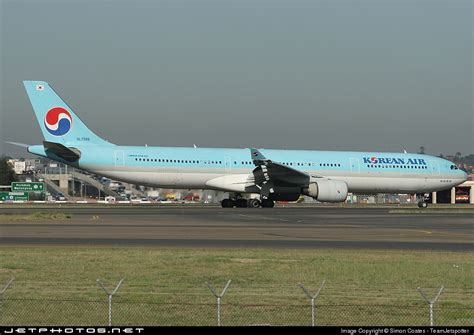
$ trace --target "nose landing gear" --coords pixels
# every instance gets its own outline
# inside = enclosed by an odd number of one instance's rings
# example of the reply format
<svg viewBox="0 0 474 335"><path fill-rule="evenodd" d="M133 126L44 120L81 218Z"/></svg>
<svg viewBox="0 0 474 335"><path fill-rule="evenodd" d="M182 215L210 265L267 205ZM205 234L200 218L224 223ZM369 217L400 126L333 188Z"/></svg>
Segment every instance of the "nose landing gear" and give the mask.
<svg viewBox="0 0 474 335"><path fill-rule="evenodd" d="M418 202L418 207L421 208L427 208L428 206L428 202L427 202L429 195L421 194L417 194Z"/></svg>
<svg viewBox="0 0 474 335"><path fill-rule="evenodd" d="M427 203L423 201L419 201L418 203L418 207L421 208L426 208L428 207L428 203Z"/></svg>

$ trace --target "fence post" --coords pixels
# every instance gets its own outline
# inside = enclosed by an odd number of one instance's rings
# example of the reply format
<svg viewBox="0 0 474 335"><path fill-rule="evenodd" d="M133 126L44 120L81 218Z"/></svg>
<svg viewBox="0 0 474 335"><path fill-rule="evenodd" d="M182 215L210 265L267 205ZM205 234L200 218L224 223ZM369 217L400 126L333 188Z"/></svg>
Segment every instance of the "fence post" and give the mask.
<svg viewBox="0 0 474 335"><path fill-rule="evenodd" d="M4 289L0 290L0 318L4 317L3 316L3 295L8 288L9 288L14 280L14 277L12 277L3 288Z"/></svg>
<svg viewBox="0 0 474 335"><path fill-rule="evenodd" d="M443 287L442 285L437 294L434 298L430 300L424 292L420 287L417 288L418 292L422 295L423 299L429 304L430 320L430 326L434 326L433 309L434 303L436 303L444 289L444 285Z"/></svg>
<svg viewBox="0 0 474 335"><path fill-rule="evenodd" d="M225 294L231 282L231 280L228 280L228 281L221 293L222 294L217 294L213 287L212 287L210 283L206 282L206 284L213 295L216 297L217 301L217 316L218 326L221 326L221 299Z"/></svg>
<svg viewBox="0 0 474 335"><path fill-rule="evenodd" d="M311 305L312 319L312 326L315 326L315 300L316 300L325 284L325 280L323 280L322 284L314 295L311 295L309 291L308 291L300 282L299 287L301 287L303 291L310 300Z"/></svg>
<svg viewBox="0 0 474 335"><path fill-rule="evenodd" d="M99 285L104 291L108 296L108 326L112 326L112 298L119 288L124 280L124 278L122 278L116 286L114 290L111 292L104 286L100 280L101 279L97 279L97 282Z"/></svg>

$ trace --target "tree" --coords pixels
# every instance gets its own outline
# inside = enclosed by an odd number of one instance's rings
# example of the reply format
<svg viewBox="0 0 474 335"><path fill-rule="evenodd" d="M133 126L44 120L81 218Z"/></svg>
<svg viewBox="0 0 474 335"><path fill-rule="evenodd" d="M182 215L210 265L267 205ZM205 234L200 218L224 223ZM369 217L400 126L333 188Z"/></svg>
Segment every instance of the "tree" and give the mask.
<svg viewBox="0 0 474 335"><path fill-rule="evenodd" d="M463 155L459 152L456 152L454 159L456 161L460 161L462 156Z"/></svg>
<svg viewBox="0 0 474 335"><path fill-rule="evenodd" d="M474 154L470 154L464 157L465 164L466 163L472 165L474 165Z"/></svg>
<svg viewBox="0 0 474 335"><path fill-rule="evenodd" d="M425 154L425 149L427 149L423 146L420 146L419 149L420 149L419 154Z"/></svg>
<svg viewBox="0 0 474 335"><path fill-rule="evenodd" d="M17 180L16 175L11 164L8 163L7 157L3 156L0 156L0 185L10 185L12 181L16 181Z"/></svg>

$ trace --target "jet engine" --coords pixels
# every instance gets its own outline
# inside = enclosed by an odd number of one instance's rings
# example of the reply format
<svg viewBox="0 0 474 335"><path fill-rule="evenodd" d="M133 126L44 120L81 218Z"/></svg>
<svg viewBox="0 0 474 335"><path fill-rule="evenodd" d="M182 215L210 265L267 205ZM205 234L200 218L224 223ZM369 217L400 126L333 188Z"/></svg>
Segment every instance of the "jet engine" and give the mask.
<svg viewBox="0 0 474 335"><path fill-rule="evenodd" d="M306 187L302 189L302 194L310 196L319 201L324 202L342 202L346 200L348 192L348 188L346 183L342 181L326 179L322 179L311 183Z"/></svg>

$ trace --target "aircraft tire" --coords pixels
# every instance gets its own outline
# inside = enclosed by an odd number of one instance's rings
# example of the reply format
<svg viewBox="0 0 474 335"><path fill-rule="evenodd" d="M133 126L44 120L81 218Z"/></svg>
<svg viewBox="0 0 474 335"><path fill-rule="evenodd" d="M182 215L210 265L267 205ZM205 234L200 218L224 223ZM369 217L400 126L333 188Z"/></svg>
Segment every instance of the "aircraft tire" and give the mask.
<svg viewBox="0 0 474 335"><path fill-rule="evenodd" d="M253 199L249 199L247 205L250 208L259 208L261 205L260 200L259 200L255 198Z"/></svg>
<svg viewBox="0 0 474 335"><path fill-rule="evenodd" d="M273 200L268 199L264 199L263 201L262 199L261 206L264 208L273 208L275 204Z"/></svg>
<svg viewBox="0 0 474 335"><path fill-rule="evenodd" d="M236 207L241 208L246 208L247 206L247 200L242 198L235 200Z"/></svg>
<svg viewBox="0 0 474 335"><path fill-rule="evenodd" d="M233 200L229 199L223 199L221 203L221 206L224 208L231 208L235 206L235 204Z"/></svg>
<svg viewBox="0 0 474 335"><path fill-rule="evenodd" d="M419 202L418 203L418 207L421 208L426 208L428 207L428 203L424 202L425 201L421 201Z"/></svg>

